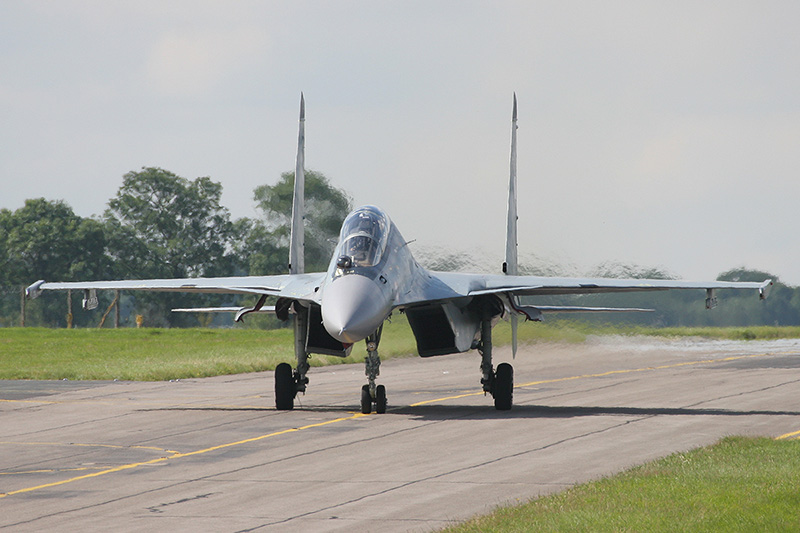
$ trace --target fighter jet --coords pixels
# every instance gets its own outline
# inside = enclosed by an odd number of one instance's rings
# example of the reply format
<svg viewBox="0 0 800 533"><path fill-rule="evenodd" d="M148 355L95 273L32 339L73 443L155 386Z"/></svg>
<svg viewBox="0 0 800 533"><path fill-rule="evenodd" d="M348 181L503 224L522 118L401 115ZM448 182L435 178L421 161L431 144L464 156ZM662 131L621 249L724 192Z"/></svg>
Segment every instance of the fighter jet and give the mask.
<svg viewBox="0 0 800 533"><path fill-rule="evenodd" d="M573 312L647 311L643 309L619 309L522 304L521 297L678 289L706 289L706 308L715 307L717 289L755 289L763 300L773 282L697 282L669 280L545 277L518 275L517 252L517 99L513 98L510 169L505 262L497 269L503 272L494 275L429 271L415 261L407 242L385 211L374 205L359 206L345 218L327 272L305 273L303 259L305 103L301 97L288 274L264 276L105 281L53 283L39 280L26 289L28 297L35 298L45 290L84 290L84 308L97 306L96 290L134 290L255 295L258 299L254 307L185 309L180 311L235 311L237 321L254 312L273 312L282 320L293 320L296 365L278 364L274 374L275 405L278 410L292 410L297 393L305 393L308 387L309 355L315 353L346 357L357 342L366 341L365 373L368 378L361 391L361 411L383 413L387 410L386 388L377 383L380 366L379 348L383 325L394 312L405 313L416 341L418 354L423 358L477 350L481 358L480 369L482 389L493 397L495 409L510 410L513 402L513 366L505 362L494 367L492 357L492 327L501 317L510 319L512 327L512 351L516 353L518 317L538 322L546 312ZM268 297L274 300L274 305L266 306Z"/></svg>

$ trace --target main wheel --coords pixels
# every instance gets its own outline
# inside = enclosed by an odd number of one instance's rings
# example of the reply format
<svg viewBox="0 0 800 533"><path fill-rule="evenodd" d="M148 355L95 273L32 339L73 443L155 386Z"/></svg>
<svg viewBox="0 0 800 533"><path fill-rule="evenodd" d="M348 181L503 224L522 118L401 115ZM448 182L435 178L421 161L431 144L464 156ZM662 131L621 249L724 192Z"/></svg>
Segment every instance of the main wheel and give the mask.
<svg viewBox="0 0 800 533"><path fill-rule="evenodd" d="M513 367L507 363L502 363L498 365L495 375L493 395L496 410L510 410L513 402Z"/></svg>
<svg viewBox="0 0 800 533"><path fill-rule="evenodd" d="M369 389L369 385L363 385L361 393L361 410L362 414L370 414L372 409L372 398Z"/></svg>
<svg viewBox="0 0 800 533"><path fill-rule="evenodd" d="M296 388L291 366L287 363L280 363L276 368L274 373L275 379L275 395L276 409L281 410L293 410L293 402L296 392Z"/></svg>
<svg viewBox="0 0 800 533"><path fill-rule="evenodd" d="M376 389L376 397L375 401L377 414L383 414L386 412L387 402L385 386L383 385L378 385Z"/></svg>

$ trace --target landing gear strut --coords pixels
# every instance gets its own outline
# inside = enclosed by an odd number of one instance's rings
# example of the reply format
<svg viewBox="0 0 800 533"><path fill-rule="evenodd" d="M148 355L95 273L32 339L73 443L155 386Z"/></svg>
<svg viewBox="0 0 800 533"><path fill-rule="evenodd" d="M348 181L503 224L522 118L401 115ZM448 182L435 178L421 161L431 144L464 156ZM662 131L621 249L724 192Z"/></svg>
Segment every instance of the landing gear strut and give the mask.
<svg viewBox="0 0 800 533"><path fill-rule="evenodd" d="M275 394L276 410L292 410L294 406L294 400L298 392L305 393L309 381L307 374L310 367L304 341L308 323L309 309L295 303L294 328L294 346L297 365L294 371L288 363L280 363L275 370Z"/></svg>
<svg viewBox="0 0 800 533"><path fill-rule="evenodd" d="M477 348L482 357L481 366L483 392L493 395L495 407L498 410L510 410L513 403L513 367L507 363L500 363L495 372L492 362L492 330L491 317L489 313L484 313L481 323L481 337L478 343Z"/></svg>
<svg viewBox="0 0 800 533"><path fill-rule="evenodd" d="M368 378L369 383L362 387L361 396L361 412L364 414L370 414L374 402L376 414L385 414L387 405L386 392L384 385L376 385L376 379L380 372L380 366L381 362L378 352L378 347L380 340L383 326L381 325L375 333L367 337L366 341L367 349L367 356L365 360L365 373Z"/></svg>

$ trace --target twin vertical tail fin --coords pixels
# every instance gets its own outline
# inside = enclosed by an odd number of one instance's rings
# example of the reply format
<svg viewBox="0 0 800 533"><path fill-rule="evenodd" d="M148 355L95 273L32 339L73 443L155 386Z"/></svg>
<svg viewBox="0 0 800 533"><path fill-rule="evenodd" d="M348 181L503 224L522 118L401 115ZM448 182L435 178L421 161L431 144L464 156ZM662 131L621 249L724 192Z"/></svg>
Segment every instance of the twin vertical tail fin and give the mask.
<svg viewBox="0 0 800 533"><path fill-rule="evenodd" d="M506 238L505 261L503 265L503 272L508 275L518 275L517 226L518 215L517 210L517 101L516 96L514 92L513 99L512 124L511 138L510 171L508 194L507 232ZM512 330L512 358L516 356L517 346L518 314L512 312L510 318ZM511 299L515 297L510 294Z"/></svg>
<svg viewBox="0 0 800 533"><path fill-rule="evenodd" d="M304 221L305 217L304 198L304 142L305 138L304 125L305 120L304 97L301 92L298 143L294 187L293 197L290 240L289 263L289 274L296 274L304 273L305 269L304 260Z"/></svg>

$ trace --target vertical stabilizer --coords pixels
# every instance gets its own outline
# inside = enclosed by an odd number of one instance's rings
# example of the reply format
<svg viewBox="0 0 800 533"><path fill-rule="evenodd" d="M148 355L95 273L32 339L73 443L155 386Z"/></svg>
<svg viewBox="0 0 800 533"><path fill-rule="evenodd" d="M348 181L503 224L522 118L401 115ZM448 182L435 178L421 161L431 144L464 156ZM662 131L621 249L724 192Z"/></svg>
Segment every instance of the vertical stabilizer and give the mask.
<svg viewBox="0 0 800 533"><path fill-rule="evenodd" d="M305 217L304 198L304 141L305 137L304 128L305 116L304 97L301 92L298 143L294 187L293 197L289 257L289 270L290 274L304 273L305 269L304 262L304 221Z"/></svg>
<svg viewBox="0 0 800 533"><path fill-rule="evenodd" d="M517 234L517 221L518 217L517 212L517 104L516 95L514 92L512 119L510 166L510 174L508 192L507 229L506 241L505 260L503 271L509 275L518 275Z"/></svg>
<svg viewBox="0 0 800 533"><path fill-rule="evenodd" d="M503 265L503 272L508 275L518 275L517 222L518 218L517 209L517 102L516 95L514 92L513 101L511 142L510 165L510 173L508 195L507 227L505 261ZM512 357L516 356L517 345L518 314L512 312L510 318L512 330Z"/></svg>

